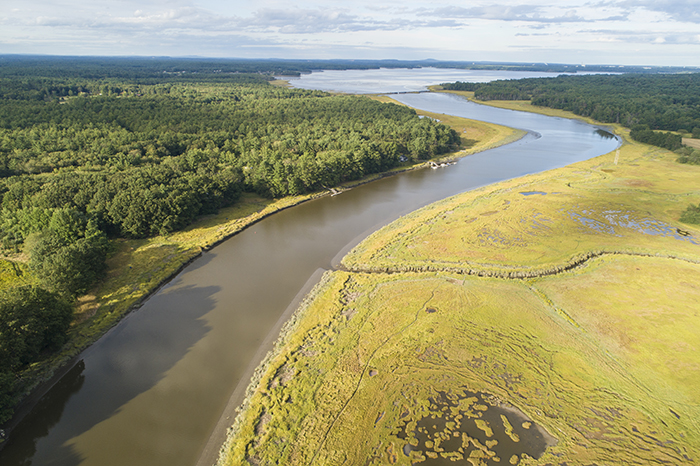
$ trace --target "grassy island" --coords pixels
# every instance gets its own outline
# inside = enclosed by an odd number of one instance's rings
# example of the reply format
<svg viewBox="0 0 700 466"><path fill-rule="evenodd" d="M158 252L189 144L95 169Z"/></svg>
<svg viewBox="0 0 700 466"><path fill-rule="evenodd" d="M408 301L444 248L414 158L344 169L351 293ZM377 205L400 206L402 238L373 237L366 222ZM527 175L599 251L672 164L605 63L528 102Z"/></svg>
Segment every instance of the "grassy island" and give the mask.
<svg viewBox="0 0 700 466"><path fill-rule="evenodd" d="M685 205L700 202L700 167L677 164L673 152L630 141L624 128L614 128L626 143L617 151L571 166L492 185L440 201L406 216L372 234L344 258L342 270L327 272L284 330L273 352L259 369L220 458L220 465L455 464L489 465L542 464L696 464L700 459L700 342L700 228L678 222Z"/></svg>

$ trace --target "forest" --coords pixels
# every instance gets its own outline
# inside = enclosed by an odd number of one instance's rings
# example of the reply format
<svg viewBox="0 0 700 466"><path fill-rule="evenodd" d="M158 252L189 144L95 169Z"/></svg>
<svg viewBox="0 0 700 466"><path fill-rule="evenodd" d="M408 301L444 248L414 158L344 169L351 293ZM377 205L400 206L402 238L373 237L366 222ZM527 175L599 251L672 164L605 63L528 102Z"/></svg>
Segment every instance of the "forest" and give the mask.
<svg viewBox="0 0 700 466"><path fill-rule="evenodd" d="M632 129L631 135L635 140L673 150L681 149L682 142L680 133L692 134L696 138L700 137L700 72L679 74L641 74L562 76L554 78L540 78L517 80L505 80L488 83L444 83L443 89L473 91L477 100L530 100L534 105L565 110L606 123L617 123Z"/></svg>
<svg viewBox="0 0 700 466"><path fill-rule="evenodd" d="M153 63L139 70L139 59L124 69L97 61L89 61L65 75L54 66L0 66L0 239L4 253L20 255L33 284L0 291L0 422L7 420L16 397L16 384L25 368L60 347L72 318L72 304L104 275L106 258L114 238L143 238L182 229L200 216L236 202L243 191L273 198L318 191L455 149L460 139L452 129L429 118L419 118L412 109L353 96L333 96L323 92L287 89L270 85L270 75L204 68L189 72L155 69Z"/></svg>
<svg viewBox="0 0 700 466"><path fill-rule="evenodd" d="M142 83L148 80L194 80L199 82L203 79L221 79L221 75L232 73L251 73L280 76L297 76L319 70L331 70L434 67L452 69L525 71L569 73L586 72L610 72L650 74L688 72L688 67L661 67L606 65L578 65L574 64L465 61L408 60L329 59L325 60L283 59L230 59L151 57L85 57L26 55L0 55L0 76L31 77L41 76L59 78L77 77L93 79L122 79L137 80ZM213 73L220 76L206 76Z"/></svg>

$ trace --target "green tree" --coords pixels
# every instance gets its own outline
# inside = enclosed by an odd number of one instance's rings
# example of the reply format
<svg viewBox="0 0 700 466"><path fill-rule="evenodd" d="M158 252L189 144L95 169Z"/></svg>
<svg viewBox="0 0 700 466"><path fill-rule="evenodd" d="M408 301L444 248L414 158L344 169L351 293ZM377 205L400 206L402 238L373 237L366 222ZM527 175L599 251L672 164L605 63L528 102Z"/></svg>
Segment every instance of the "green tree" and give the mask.
<svg viewBox="0 0 700 466"><path fill-rule="evenodd" d="M690 224L700 224L700 204L696 205L690 204L682 214L679 221Z"/></svg>
<svg viewBox="0 0 700 466"><path fill-rule="evenodd" d="M98 228L81 213L71 209L57 209L52 215L48 228L29 237L25 243L30 257L29 266L46 289L69 296L74 296L84 292L100 278L106 268L105 262L108 246L107 238Z"/></svg>
<svg viewBox="0 0 700 466"><path fill-rule="evenodd" d="M15 402L14 383L15 376L11 372L0 370L0 424L8 420L12 415Z"/></svg>
<svg viewBox="0 0 700 466"><path fill-rule="evenodd" d="M0 371L6 372L11 371L16 372L26 365L36 361L44 350L55 351L66 341L66 334L72 320L73 311L72 306L54 294L44 289L33 286L22 286L10 289L0 293Z"/></svg>

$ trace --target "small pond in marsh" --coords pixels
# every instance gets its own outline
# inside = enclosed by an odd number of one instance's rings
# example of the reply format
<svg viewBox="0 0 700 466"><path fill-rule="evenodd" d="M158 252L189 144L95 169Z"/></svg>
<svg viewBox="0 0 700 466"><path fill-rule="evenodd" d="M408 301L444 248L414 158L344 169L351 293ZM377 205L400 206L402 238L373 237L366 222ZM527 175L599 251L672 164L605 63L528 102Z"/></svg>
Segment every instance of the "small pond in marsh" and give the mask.
<svg viewBox="0 0 700 466"><path fill-rule="evenodd" d="M469 458L477 460L482 464L518 464L524 455L537 459L551 446L556 445L557 440L544 429L536 424L517 408L503 403L492 396L484 393L475 393L466 389L459 393L439 391L428 400L430 404L427 412L418 413L419 417L406 415L401 421L395 435L408 443L402 448L402 454L411 458L414 464L434 466L461 464Z"/></svg>

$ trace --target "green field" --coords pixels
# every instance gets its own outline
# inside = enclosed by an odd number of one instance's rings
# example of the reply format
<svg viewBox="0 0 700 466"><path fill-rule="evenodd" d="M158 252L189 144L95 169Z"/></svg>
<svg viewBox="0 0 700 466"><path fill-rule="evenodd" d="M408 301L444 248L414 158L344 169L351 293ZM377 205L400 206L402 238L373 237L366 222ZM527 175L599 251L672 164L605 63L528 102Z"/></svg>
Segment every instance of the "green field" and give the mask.
<svg viewBox="0 0 700 466"><path fill-rule="evenodd" d="M567 167L500 183L441 201L415 212L374 233L343 259L344 270L328 272L286 327L276 347L258 371L219 462L226 465L259 464L427 464L697 464L700 460L700 339L700 228L677 221L687 204L700 202L699 167L679 165L671 152L627 141L618 151Z"/></svg>

